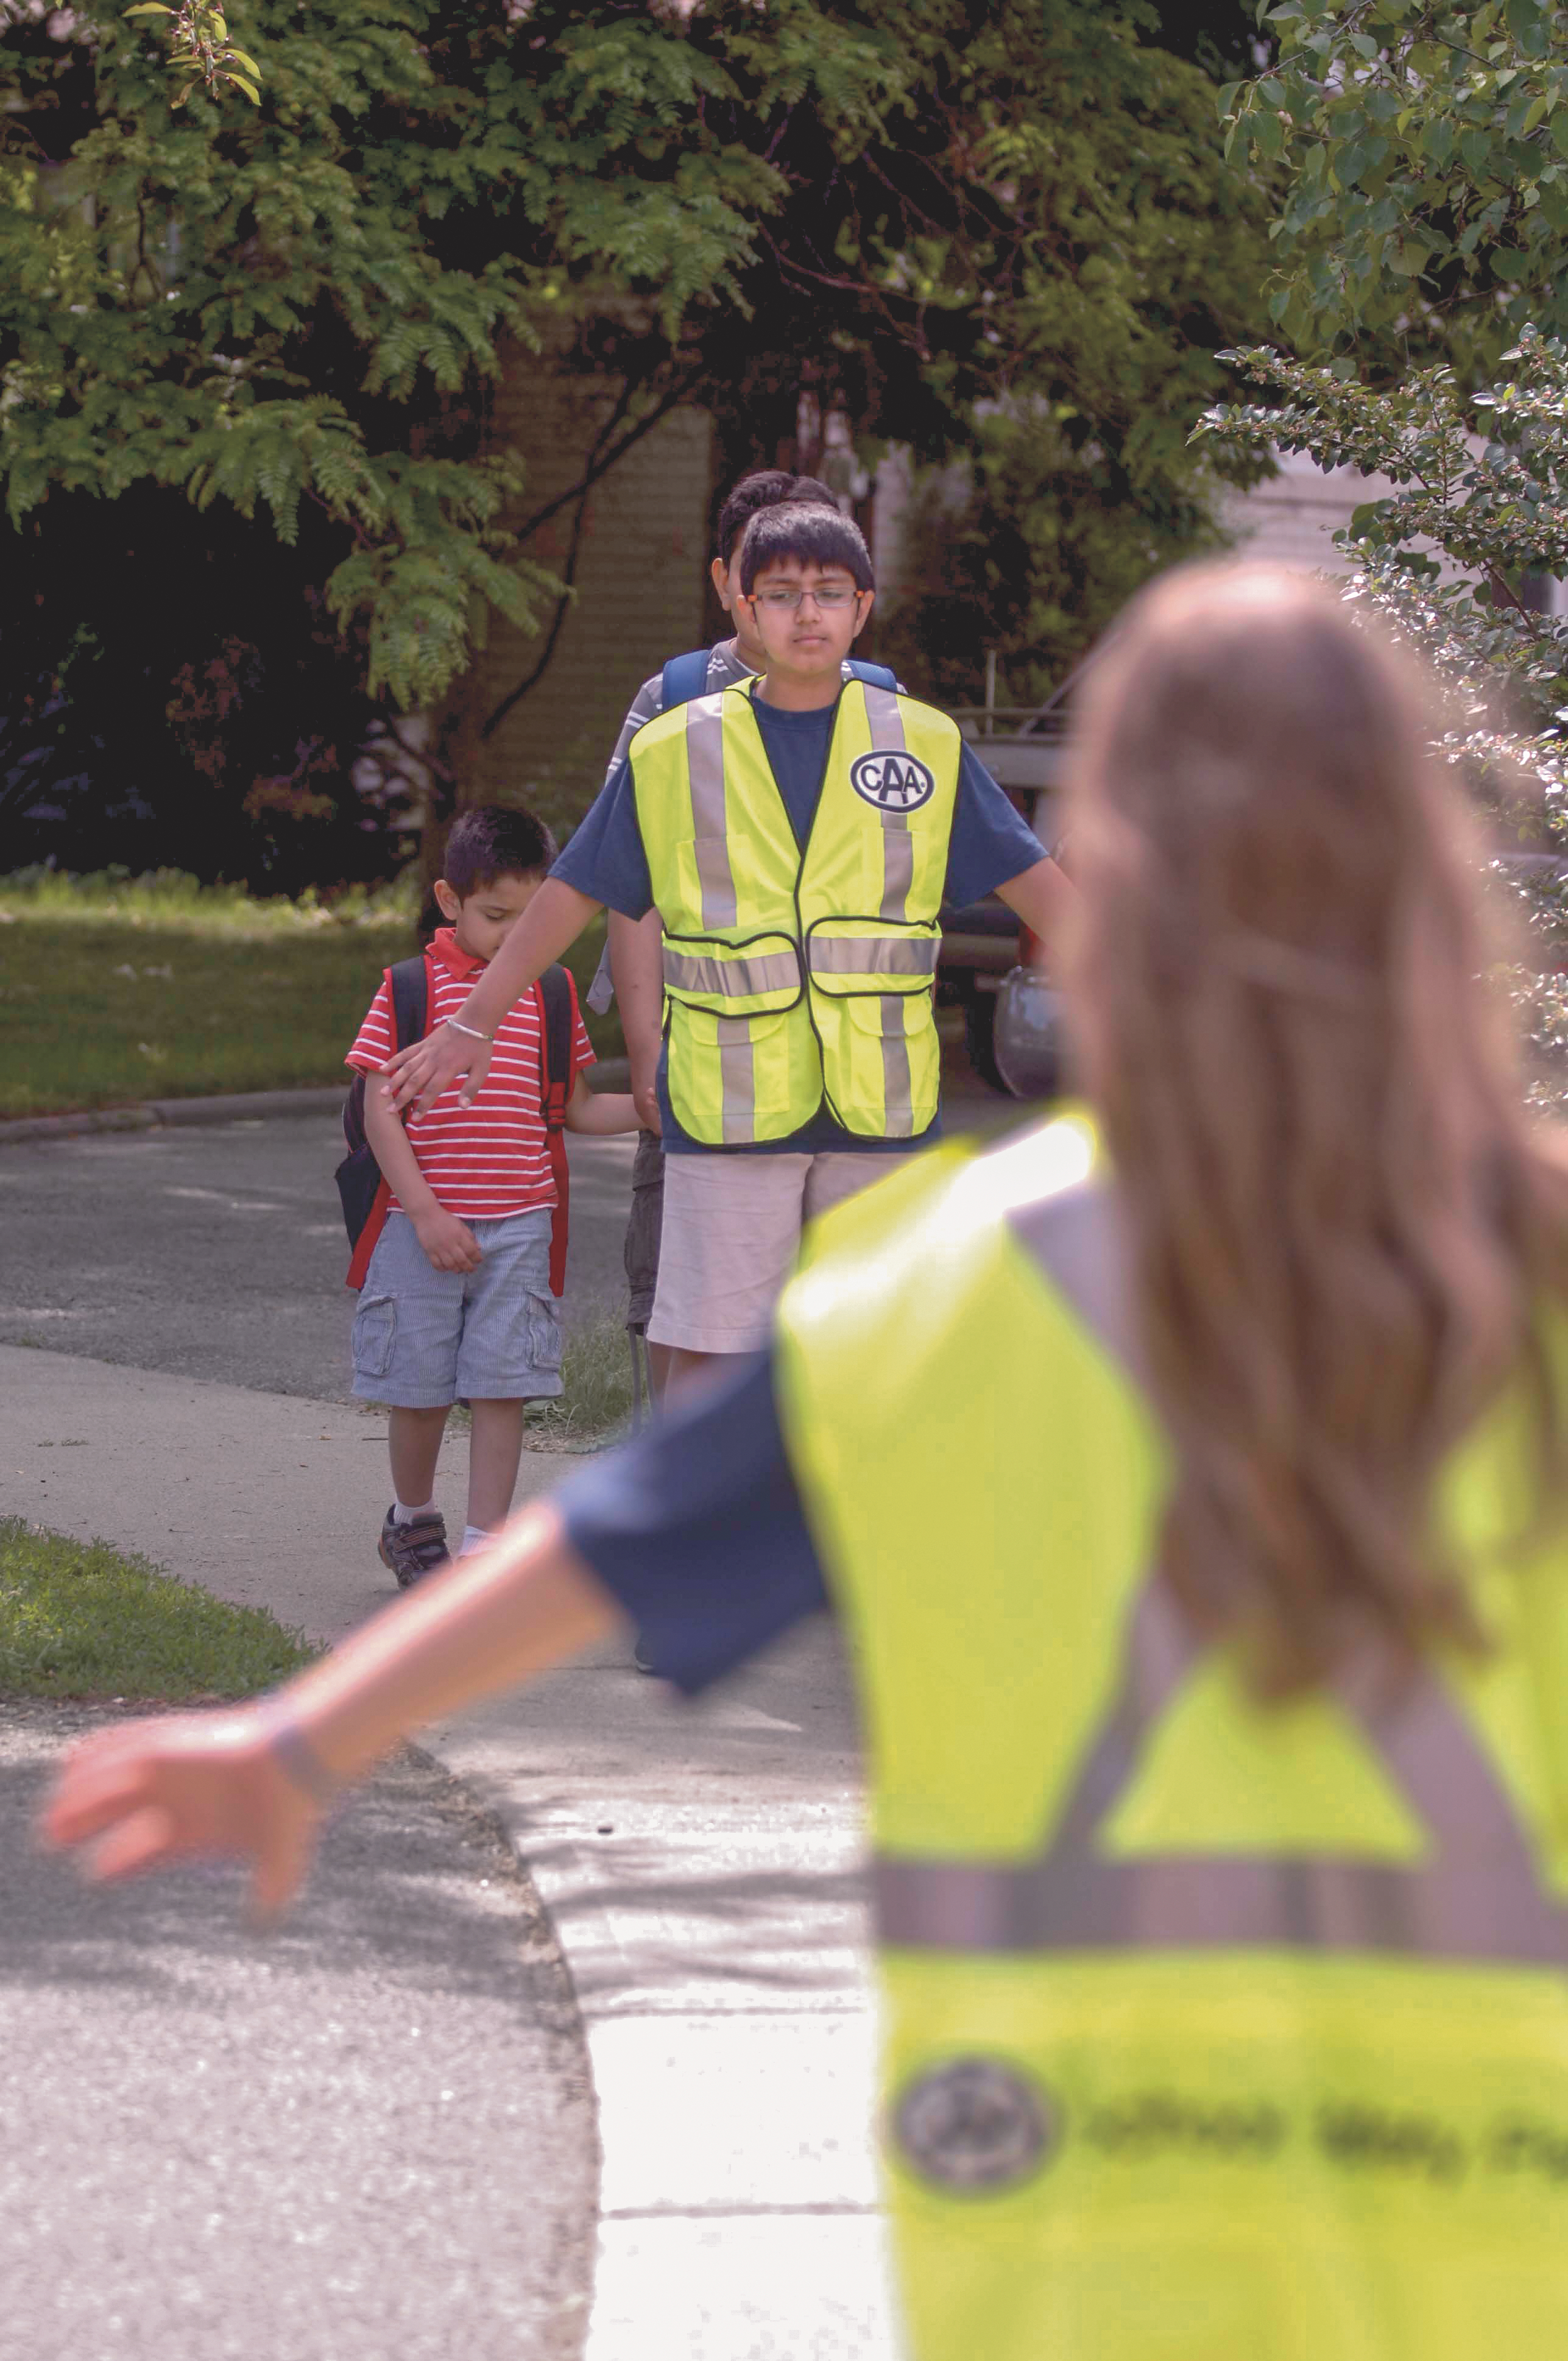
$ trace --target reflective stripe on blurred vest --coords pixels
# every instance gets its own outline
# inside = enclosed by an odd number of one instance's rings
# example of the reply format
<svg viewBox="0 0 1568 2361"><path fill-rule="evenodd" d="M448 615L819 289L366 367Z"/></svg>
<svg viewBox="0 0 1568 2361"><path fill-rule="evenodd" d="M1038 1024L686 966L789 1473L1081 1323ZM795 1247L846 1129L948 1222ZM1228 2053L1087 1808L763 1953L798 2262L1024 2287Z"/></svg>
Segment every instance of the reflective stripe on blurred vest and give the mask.
<svg viewBox="0 0 1568 2361"><path fill-rule="evenodd" d="M1235 1651L1200 1643L1153 1562L1168 1467L1136 1377L1118 1220L1084 1126L1065 1118L980 1158L942 1150L828 1217L781 1307L777 1389L787 1447L850 1639L872 1759L874 1902L885 1992L884 2138L909 2332L919 2361L1140 2361L1149 2351L1249 2361L1263 2352L1471 2361L1505 2283L1510 2361L1556 2356L1568 2312L1562 2214L1544 2204L1555 2157L1568 2177L1568 1914L1541 1861L1542 1763L1568 1784L1519 1653L1400 1672L1367 1662L1313 1697L1266 1708L1253 1697ZM1454 1460L1444 1504L1497 1582L1524 1413L1512 1406ZM1167 2309L1196 2325L1188 2344L1152 2334Z"/></svg>
<svg viewBox="0 0 1568 2361"><path fill-rule="evenodd" d="M656 906L663 922L671 1103L691 1137L714 1146L785 1138L826 1104L845 1129L861 1137L913 1137L927 1129L938 1106L938 1052L933 1009L938 926L962 746L956 725L930 708L876 686L850 679L839 695L820 797L805 851L797 845L751 706L751 682L694 699L645 725L630 746L633 793Z"/></svg>

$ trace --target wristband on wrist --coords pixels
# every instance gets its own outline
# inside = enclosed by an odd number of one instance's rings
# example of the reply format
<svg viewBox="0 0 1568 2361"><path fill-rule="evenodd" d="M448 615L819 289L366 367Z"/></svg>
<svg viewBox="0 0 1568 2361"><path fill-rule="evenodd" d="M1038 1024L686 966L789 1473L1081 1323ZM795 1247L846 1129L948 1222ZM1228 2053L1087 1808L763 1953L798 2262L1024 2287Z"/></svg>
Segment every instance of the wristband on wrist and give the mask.
<svg viewBox="0 0 1568 2361"><path fill-rule="evenodd" d="M345 1783L328 1768L302 1732L291 1709L280 1699L270 1700L266 1710L266 1741L269 1753L288 1779L323 1810L335 1801Z"/></svg>
<svg viewBox="0 0 1568 2361"><path fill-rule="evenodd" d="M474 1039L488 1043L493 1042L493 1035L479 1030L461 1022L457 1018L450 1016L444 1021L448 1027Z"/></svg>

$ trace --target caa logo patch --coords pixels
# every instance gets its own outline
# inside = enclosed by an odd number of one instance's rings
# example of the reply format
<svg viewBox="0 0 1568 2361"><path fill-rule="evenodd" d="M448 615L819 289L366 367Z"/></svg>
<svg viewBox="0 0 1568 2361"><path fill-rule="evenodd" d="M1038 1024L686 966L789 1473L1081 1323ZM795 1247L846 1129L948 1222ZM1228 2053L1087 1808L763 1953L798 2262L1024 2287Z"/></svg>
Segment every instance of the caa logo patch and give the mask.
<svg viewBox="0 0 1568 2361"><path fill-rule="evenodd" d="M928 803L935 792L935 776L925 763L903 751L872 751L858 758L850 767L850 782L857 795L881 811L906 813Z"/></svg>
<svg viewBox="0 0 1568 2361"><path fill-rule="evenodd" d="M933 2187L965 2195L1001 2193L1031 2180L1049 2158L1059 2136L1056 2112L1045 2093L1005 2060L981 2056L958 2059L917 2077L900 2095L893 2118L894 2136L906 2163Z"/></svg>

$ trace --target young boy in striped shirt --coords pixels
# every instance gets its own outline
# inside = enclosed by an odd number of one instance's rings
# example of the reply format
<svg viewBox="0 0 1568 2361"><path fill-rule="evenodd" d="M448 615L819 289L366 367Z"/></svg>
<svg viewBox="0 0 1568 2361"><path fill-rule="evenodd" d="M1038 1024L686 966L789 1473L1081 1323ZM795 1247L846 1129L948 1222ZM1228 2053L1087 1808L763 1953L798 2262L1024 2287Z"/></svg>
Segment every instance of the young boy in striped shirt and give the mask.
<svg viewBox="0 0 1568 2361"><path fill-rule="evenodd" d="M550 1286L551 1230L557 1200L541 1097L542 1001L536 986L512 1004L498 1027L489 1071L471 1106L455 1082L427 1112L400 1118L376 1089L366 1093L365 1135L392 1194L387 1219L369 1262L353 1330L354 1395L389 1405L389 1434L394 1496L379 1537L381 1559L406 1587L447 1559L446 1527L432 1495L447 1413L459 1397L469 1402L472 1422L466 1524L459 1554L477 1546L509 1516L521 1451L525 1400L560 1395L561 1316ZM544 878L556 852L548 829L523 809L483 806L463 813L452 827L435 894L445 920L427 951L430 1027L454 1016ZM603 1135L638 1127L631 1096L590 1093L583 1071L594 1060L573 988L566 1127ZM366 1075L376 1075L397 1047L390 992L385 976L346 1060Z"/></svg>

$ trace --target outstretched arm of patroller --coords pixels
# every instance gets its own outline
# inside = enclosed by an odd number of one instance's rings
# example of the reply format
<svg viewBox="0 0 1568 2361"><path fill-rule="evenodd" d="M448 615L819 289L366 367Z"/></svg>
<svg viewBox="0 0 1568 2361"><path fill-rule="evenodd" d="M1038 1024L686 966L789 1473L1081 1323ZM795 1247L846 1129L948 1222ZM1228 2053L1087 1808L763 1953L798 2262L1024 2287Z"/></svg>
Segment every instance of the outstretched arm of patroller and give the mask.
<svg viewBox="0 0 1568 2361"><path fill-rule="evenodd" d="M280 1916L304 1880L323 1812L337 1790L359 1780L409 1732L479 1697L512 1687L585 1647L619 1624L620 1610L569 1544L559 1511L546 1502L527 1507L485 1548L430 1576L280 1690L244 1707L133 1721L93 1737L70 1751L45 1808L39 1833L45 1845L81 1851L92 1879L120 1879L190 1859L236 1856L249 1864L251 1915L262 1923Z"/></svg>
<svg viewBox="0 0 1568 2361"><path fill-rule="evenodd" d="M391 1107L426 1109L458 1076L466 1076L461 1103L470 1104L488 1071L492 1037L510 1008L569 947L602 905L558 879L545 878L455 1016L385 1064L383 1086Z"/></svg>
<svg viewBox="0 0 1568 2361"><path fill-rule="evenodd" d="M1078 891L1052 858L1047 856L996 888L997 895L1014 910L1043 945L1047 958L1059 947L1063 927L1069 922L1080 898Z"/></svg>

